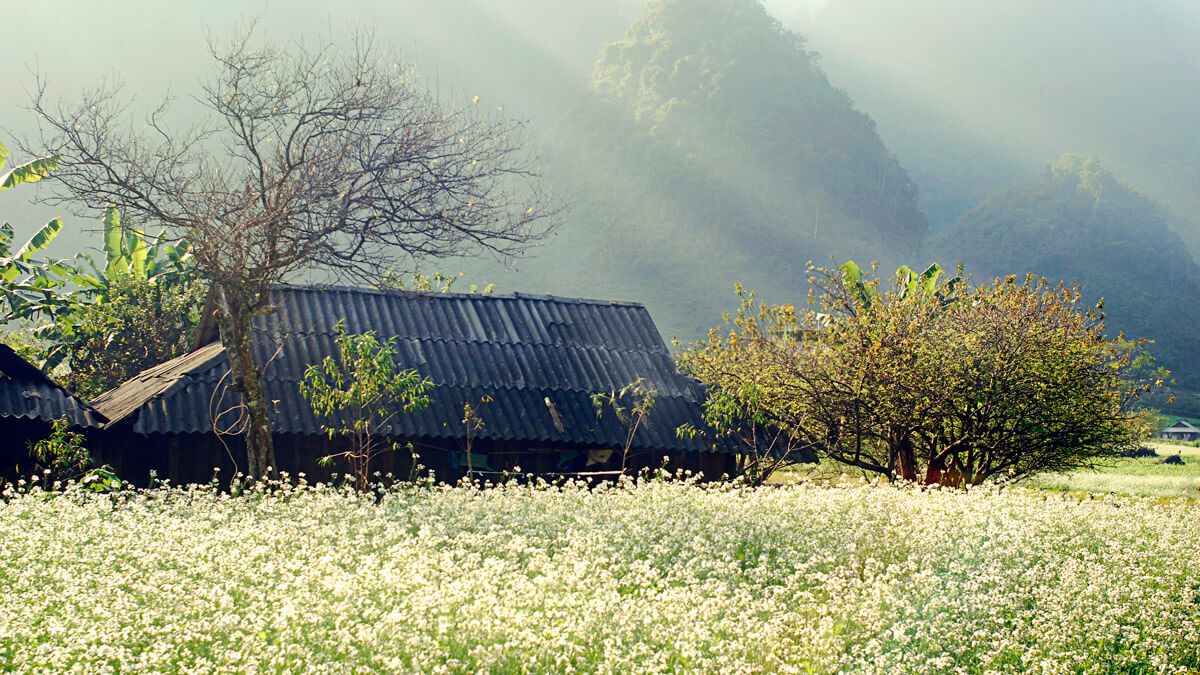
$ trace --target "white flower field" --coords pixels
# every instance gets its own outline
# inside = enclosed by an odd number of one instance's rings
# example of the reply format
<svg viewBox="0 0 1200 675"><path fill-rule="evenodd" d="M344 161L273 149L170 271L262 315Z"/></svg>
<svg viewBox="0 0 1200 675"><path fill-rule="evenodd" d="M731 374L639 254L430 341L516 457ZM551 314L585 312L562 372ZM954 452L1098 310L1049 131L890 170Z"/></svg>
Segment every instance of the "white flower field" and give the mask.
<svg viewBox="0 0 1200 675"><path fill-rule="evenodd" d="M1200 668L1200 510L1194 501L1078 496L1026 489L927 491L881 486L742 488L652 481L593 490L509 485L491 489L408 487L386 492L379 500L329 488L298 487L231 498L207 488L161 489L122 496L11 494L0 506L0 669L33 672L711 672L1188 673Z"/></svg>

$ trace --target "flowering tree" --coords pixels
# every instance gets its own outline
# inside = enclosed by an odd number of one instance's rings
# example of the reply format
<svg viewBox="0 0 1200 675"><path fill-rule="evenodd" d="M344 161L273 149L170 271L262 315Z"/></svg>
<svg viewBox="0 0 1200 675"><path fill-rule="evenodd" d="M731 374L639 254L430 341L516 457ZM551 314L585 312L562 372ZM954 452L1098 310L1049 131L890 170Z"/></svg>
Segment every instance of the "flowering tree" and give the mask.
<svg viewBox="0 0 1200 675"><path fill-rule="evenodd" d="M833 461L896 479L948 485L977 484L987 479L1010 480L1041 472L1086 465L1137 445L1139 427L1133 405L1138 395L1156 383L1127 379L1132 353L1126 341L1106 339L1100 308L1081 308L1079 288L1050 285L1045 279L1012 277L973 287L959 279L943 280L936 265L920 275L902 267L893 288L884 292L852 263L833 270L811 268L815 292L806 308L764 305L739 289L743 303L736 317L679 356L680 368L714 387L707 404L710 410L733 405Z"/></svg>

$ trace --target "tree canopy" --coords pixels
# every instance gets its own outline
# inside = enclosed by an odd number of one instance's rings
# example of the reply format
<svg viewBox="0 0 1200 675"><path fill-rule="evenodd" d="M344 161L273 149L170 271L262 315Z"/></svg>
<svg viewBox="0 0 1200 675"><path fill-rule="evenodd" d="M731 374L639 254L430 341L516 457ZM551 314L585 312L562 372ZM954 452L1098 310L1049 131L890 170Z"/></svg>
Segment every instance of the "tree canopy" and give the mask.
<svg viewBox="0 0 1200 675"><path fill-rule="evenodd" d="M945 281L936 265L919 275L901 267L892 288L881 292L878 281L849 263L837 269L812 268L814 292L807 307L758 303L752 294L743 294L741 310L722 327L680 355L681 368L712 387L706 407L783 431L790 440L836 462L896 479L957 486L977 484L986 480L1013 480L1036 473L1085 466L1137 445L1141 426L1132 405L1153 384L1128 380L1132 351L1129 343L1105 339L1101 313L1082 305L1079 291L1034 277L1010 277L975 287L959 277Z"/></svg>

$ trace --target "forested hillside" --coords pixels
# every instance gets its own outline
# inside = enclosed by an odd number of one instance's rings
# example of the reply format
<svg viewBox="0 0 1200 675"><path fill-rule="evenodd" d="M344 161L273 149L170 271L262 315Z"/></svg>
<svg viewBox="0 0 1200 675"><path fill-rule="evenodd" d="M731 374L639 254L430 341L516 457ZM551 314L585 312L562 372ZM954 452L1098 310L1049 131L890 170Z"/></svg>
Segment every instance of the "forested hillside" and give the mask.
<svg viewBox="0 0 1200 675"><path fill-rule="evenodd" d="M720 310L731 304L734 281L789 299L802 292L805 262L841 258L899 260L917 252L926 226L912 181L884 146L871 119L856 109L847 94L831 84L800 36L785 30L754 0L663 0L648 5L623 39L602 48L589 88L548 140L547 171L575 201L574 214L554 243L520 265L522 280L504 285L563 289L591 296L629 298L647 302L667 337L695 338L718 320Z"/></svg>
<svg viewBox="0 0 1200 675"><path fill-rule="evenodd" d="M1200 115L1200 63L1196 46L1200 28L1200 4L1175 0L1060 0L1056 2L995 2L987 0L829 0L816 12L780 10L783 21L808 36L831 78L850 93L861 108L877 120L884 140L920 186L920 203L933 229L949 224L991 192L1012 183L1035 178L1042 165L1065 153L1096 154L1110 168L1158 201L1170 204L1169 224L1200 254L1200 141L1196 121Z"/></svg>
<svg viewBox="0 0 1200 675"><path fill-rule="evenodd" d="M1103 296L1110 330L1124 330L1129 336L1154 338L1155 343L1148 348L1161 364L1172 370L1183 387L1200 388L1200 374L1194 366L1200 358L1200 314L1192 306L1200 293L1200 271L1181 238L1167 227L1165 208L1103 168L1097 158L1069 154L1045 170L1041 178L998 191L931 242L932 251L942 260L962 260L976 277L1031 272L1056 280L1079 282L1092 302Z"/></svg>

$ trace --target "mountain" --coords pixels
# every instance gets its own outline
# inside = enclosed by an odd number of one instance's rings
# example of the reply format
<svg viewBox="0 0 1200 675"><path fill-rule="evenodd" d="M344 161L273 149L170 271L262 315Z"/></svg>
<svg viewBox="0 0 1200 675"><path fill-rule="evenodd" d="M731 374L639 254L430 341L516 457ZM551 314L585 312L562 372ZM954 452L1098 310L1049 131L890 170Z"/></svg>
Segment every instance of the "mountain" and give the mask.
<svg viewBox="0 0 1200 675"><path fill-rule="evenodd" d="M551 245L520 265L519 281L504 286L564 289L570 293L644 300L667 335L692 340L720 321L720 311L733 304L732 285L738 280L776 300L798 300L804 295L806 261L828 262L829 257L911 262L926 228L912 181L884 146L870 117L857 110L846 93L831 84L801 36L786 30L754 0L661 0L649 4L621 40L605 45L595 66L588 90L549 137L546 154L547 170L575 200L574 214Z"/></svg>
<svg viewBox="0 0 1200 675"><path fill-rule="evenodd" d="M1171 369L1182 388L1200 390L1200 315L1192 305L1200 295L1200 270L1180 237L1168 228L1165 208L1103 168L1097 158L1068 154L1044 171L1038 179L999 190L932 240L931 248L942 261L961 260L977 279L1032 272L1055 281L1078 282L1091 302L1103 297L1109 332L1123 331L1130 337L1146 337L1156 341L1147 347L1161 365Z"/></svg>
<svg viewBox="0 0 1200 675"><path fill-rule="evenodd" d="M1170 208L1169 224L1200 255L1200 88L1200 61L1196 39L1200 32L1200 3L1177 0L1058 0L1054 2L971 0L827 0L818 11L781 11L785 24L804 33L821 53L824 68L879 124L882 137L921 188L921 205L934 229L951 222L974 205L963 198L1036 177L1043 163L1070 151L1104 157L1106 166Z"/></svg>

